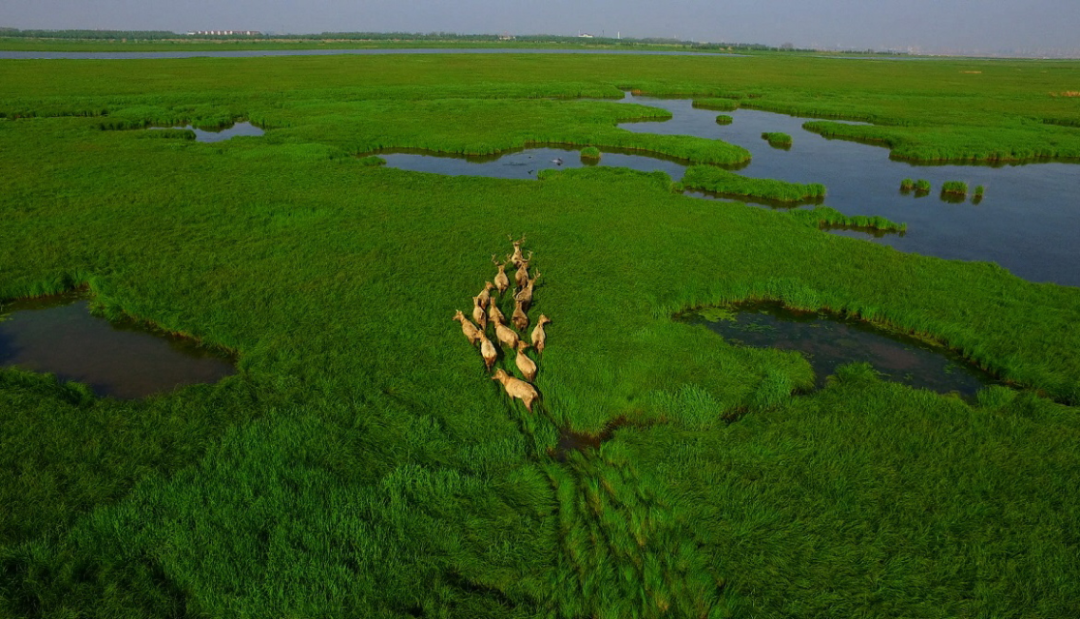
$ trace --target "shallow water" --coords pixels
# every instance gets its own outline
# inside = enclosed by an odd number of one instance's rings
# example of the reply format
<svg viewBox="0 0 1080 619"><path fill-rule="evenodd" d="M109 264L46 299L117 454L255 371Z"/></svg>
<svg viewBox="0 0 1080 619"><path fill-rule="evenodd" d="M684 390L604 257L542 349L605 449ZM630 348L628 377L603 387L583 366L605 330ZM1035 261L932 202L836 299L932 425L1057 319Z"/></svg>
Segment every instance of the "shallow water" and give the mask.
<svg viewBox="0 0 1080 619"><path fill-rule="evenodd" d="M680 134L723 140L744 147L753 154L751 164L738 172L748 177L771 178L801 183L823 182L829 191L823 203L849 215L877 215L908 224L907 235L882 235L872 240L904 251L947 258L996 262L1024 279L1080 286L1080 246L1074 240L1080 226L1080 205L1074 197L1080 182L1080 164L1048 162L996 167L973 165L918 165L889 159L888 148L822 137L801 128L806 119L767 112L741 109L723 113L733 117L731 125L716 125L717 112L692 108L691 101L646 98L629 95L623 100L666 109L675 115L670 121L623 123L620 128L639 133ZM963 203L951 203L941 198L940 187L948 180L966 181L972 192L977 185L985 186L986 194L978 204L973 204L971 193ZM899 192L900 182L907 177L931 181L933 190L925 196ZM766 131L785 132L794 138L790 151L771 148L760 136ZM836 232L865 239L867 235L853 230Z"/></svg>
<svg viewBox="0 0 1080 619"><path fill-rule="evenodd" d="M0 366L16 366L30 371L54 373L60 380L86 382L97 395L129 399L167 392L184 385L215 382L236 372L229 361L183 338L153 333L131 324L115 324L90 314L87 299L67 295L41 300L20 301L4 305L0 318Z"/></svg>
<svg viewBox="0 0 1080 619"><path fill-rule="evenodd" d="M1080 230L1080 206L1073 196L1080 184L1080 164L1049 162L994 167L975 165L918 165L890 159L887 148L822 137L801 128L806 119L753 110L722 112L735 120L729 125L716 125L718 112L693 108L690 99L656 99L629 95L622 100L670 110L674 118L664 121L635 121L618 125L631 132L682 135L724 140L748 149L754 158L738 172L747 176L826 185L829 193L822 203L849 215L881 216L909 224L906 234L868 234L862 229L831 229L832 233L869 240L909 252L951 259L993 261L1027 280L1080 286L1080 246L1075 243L1076 230ZM581 167L580 149L530 148L493 157L473 158L416 153L381 154L390 166L414 171L518 179L535 178L540 169ZM663 157L605 151L598 165L619 166L644 171L662 170L677 180L685 172L685 163ZM940 193L942 183L952 180L966 181L971 191L982 184L987 192L977 203L971 194L959 203ZM790 149L775 149L760 137L763 132L781 131L794 137ZM902 179L927 179L933 187L929 195L899 191ZM791 205L719 197L726 201L740 201L790 209ZM695 197L718 198L701 192L687 192Z"/></svg>
<svg viewBox="0 0 1080 619"><path fill-rule="evenodd" d="M230 126L216 129L202 129L189 125L170 127L170 129L175 129L190 130L194 132L196 141L208 143L218 142L239 136L251 136L256 137L264 135L264 130L248 122L237 122ZM162 128L152 128L152 130Z"/></svg>
<svg viewBox="0 0 1080 619"><path fill-rule="evenodd" d="M823 386L827 376L834 374L838 365L854 362L868 362L888 380L943 393L957 392L972 397L982 387L1000 382L949 351L934 347L914 339L891 334L861 321L833 316L825 313L792 311L777 303L752 303L737 306L725 316L722 310L706 310L683 317L687 322L707 325L709 329L735 344L761 348L766 347L799 351L807 358L817 377L819 386Z"/></svg>

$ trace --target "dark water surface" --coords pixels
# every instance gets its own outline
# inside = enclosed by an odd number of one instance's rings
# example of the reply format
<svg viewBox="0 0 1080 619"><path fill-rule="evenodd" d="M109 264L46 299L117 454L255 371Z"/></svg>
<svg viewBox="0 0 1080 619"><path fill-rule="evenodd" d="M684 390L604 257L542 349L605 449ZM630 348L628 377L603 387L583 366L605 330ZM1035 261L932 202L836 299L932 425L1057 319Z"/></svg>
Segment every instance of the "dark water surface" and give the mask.
<svg viewBox="0 0 1080 619"><path fill-rule="evenodd" d="M750 303L739 305L725 315L723 310L706 310L683 317L690 323L703 324L732 343L759 348L769 347L802 352L810 363L821 387L828 375L834 374L838 365L854 362L868 362L888 380L943 393L957 392L968 397L985 386L999 383L994 377L973 366L955 353L879 329L861 321L815 312L799 312L787 309L777 303Z"/></svg>
<svg viewBox="0 0 1080 619"><path fill-rule="evenodd" d="M0 312L0 366L15 366L31 371L54 373L59 379L87 383L97 395L128 399L166 392L185 385L215 382L236 372L230 362L186 339L152 333L131 324L116 324L90 315L86 298L65 296L5 304Z"/></svg>
<svg viewBox="0 0 1080 619"><path fill-rule="evenodd" d="M172 129L190 130L194 132L196 137L196 141L208 143L218 142L239 136L252 136L256 137L264 135L264 130L248 122L239 122L226 127L215 129L202 129L189 125L170 127ZM152 130L161 128L150 128Z"/></svg>

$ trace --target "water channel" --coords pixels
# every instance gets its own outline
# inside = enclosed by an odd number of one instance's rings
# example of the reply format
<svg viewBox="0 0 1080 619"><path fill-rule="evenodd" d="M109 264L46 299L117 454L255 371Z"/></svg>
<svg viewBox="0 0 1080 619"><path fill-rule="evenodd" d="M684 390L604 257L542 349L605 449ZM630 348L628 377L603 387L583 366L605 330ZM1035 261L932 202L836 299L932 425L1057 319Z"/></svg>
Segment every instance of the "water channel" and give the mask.
<svg viewBox="0 0 1080 619"><path fill-rule="evenodd" d="M865 239L904 251L951 259L992 261L1028 280L1080 286L1080 248L1073 240L1080 227L1080 207L1072 196L1080 185L1080 164L1047 162L995 167L975 165L918 165L890 159L887 148L822 137L801 128L806 119L754 110L723 112L734 119L731 125L717 125L715 111L693 108L690 99L657 99L628 95L622 100L671 110L671 120L623 123L619 127L631 132L682 135L724 140L750 150L753 160L738 172L742 175L801 183L824 183L829 191L824 203L848 215L882 216L908 225L907 234L867 234L863 231L838 229L831 232ZM434 173L518 179L534 178L542 169L583 167L578 149L532 148L489 157L475 158L403 151L379 153L391 167ZM660 157L605 150L599 165L626 167L645 171L662 170L677 180L683 176L685 163ZM941 198L940 187L949 180L966 181L971 188L983 184L987 193L977 204L970 198L958 203ZM908 177L928 180L934 189L926 195L900 191L901 180ZM760 134L777 131L794 136L790 150L770 147ZM687 192L694 197L710 197L700 192Z"/></svg>
<svg viewBox="0 0 1080 619"><path fill-rule="evenodd" d="M0 311L0 367L12 366L31 371L53 373L61 380L85 383L98 395L129 399L167 392L185 385L215 382L237 371L229 360L187 339L155 333L130 323L112 323L89 313L88 300L77 295L65 295L43 299L24 300L4 305Z"/></svg>
<svg viewBox="0 0 1080 619"><path fill-rule="evenodd" d="M248 122L238 122L231 125L215 129L202 129L189 125L170 127L167 129L182 130L190 130L194 132L196 141L207 143L211 143L223 141L238 136L251 136L256 137L264 135L264 130ZM166 129L162 127L160 128L150 128L150 130L155 130Z"/></svg>

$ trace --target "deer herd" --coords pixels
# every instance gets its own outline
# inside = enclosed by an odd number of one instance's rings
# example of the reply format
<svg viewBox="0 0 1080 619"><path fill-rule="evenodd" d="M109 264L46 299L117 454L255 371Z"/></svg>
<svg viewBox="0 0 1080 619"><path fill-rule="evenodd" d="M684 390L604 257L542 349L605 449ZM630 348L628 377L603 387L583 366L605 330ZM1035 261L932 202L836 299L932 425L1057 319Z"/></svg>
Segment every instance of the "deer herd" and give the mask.
<svg viewBox="0 0 1080 619"><path fill-rule="evenodd" d="M489 322L493 327L495 339L508 353L515 350L514 363L524 380L515 377L498 368L491 379L500 382L510 398L521 399L528 410L532 411L533 403L539 399L539 393L533 385L537 372L537 364L524 353L531 345L538 354L543 352L546 339L544 325L552 321L542 313L530 335L531 343L522 334L527 332L530 320L527 313L532 303L535 285L540 276L538 271L530 278L529 268L533 253L529 252L527 257L523 255L521 247L525 240L524 234L518 241L509 236L515 250L500 264L492 254L492 261L498 270L493 282L486 282L482 291L473 298L472 321L459 310L452 319L461 323L462 331L473 346L479 344L480 352L489 373L499 357L499 347L486 335ZM514 275L516 287L513 294L514 308L510 321L517 331L508 324L504 315L498 306L498 301L510 287L510 279L506 272L508 264L517 269Z"/></svg>

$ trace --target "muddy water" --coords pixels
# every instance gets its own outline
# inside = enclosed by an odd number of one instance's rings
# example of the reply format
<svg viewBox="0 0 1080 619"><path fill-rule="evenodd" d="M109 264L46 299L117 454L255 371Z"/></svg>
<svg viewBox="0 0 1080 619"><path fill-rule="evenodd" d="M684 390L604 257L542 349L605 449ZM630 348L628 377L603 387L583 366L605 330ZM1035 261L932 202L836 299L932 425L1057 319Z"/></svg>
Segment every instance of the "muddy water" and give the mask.
<svg viewBox="0 0 1080 619"><path fill-rule="evenodd" d="M0 312L0 366L14 366L31 371L53 373L63 380L87 383L97 395L128 399L167 392L184 385L215 382L236 372L234 366L227 360L185 339L152 333L131 324L115 324L89 314L87 299L71 296L5 304Z"/></svg>
<svg viewBox="0 0 1080 619"><path fill-rule="evenodd" d="M252 136L256 137L264 135L264 130L248 122L239 122L230 126L212 130L200 129L190 125L171 127L171 129L182 129L191 130L195 133L196 141L210 143L223 141L238 136Z"/></svg>
<svg viewBox="0 0 1080 619"><path fill-rule="evenodd" d="M885 379L943 393L957 392L965 396L973 396L981 387L998 383L993 377L973 366L954 353L911 339L888 333L857 320L834 317L824 313L791 311L776 303L741 304L725 315L724 311L708 310L684 317L688 322L706 325L731 343L754 347L769 347L802 352L810 363L821 387L838 365L854 362L869 362Z"/></svg>

